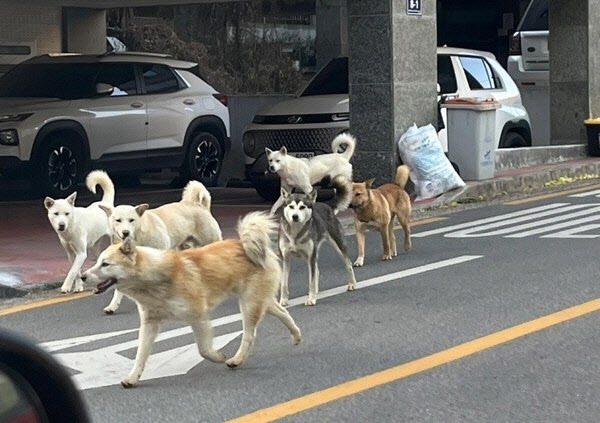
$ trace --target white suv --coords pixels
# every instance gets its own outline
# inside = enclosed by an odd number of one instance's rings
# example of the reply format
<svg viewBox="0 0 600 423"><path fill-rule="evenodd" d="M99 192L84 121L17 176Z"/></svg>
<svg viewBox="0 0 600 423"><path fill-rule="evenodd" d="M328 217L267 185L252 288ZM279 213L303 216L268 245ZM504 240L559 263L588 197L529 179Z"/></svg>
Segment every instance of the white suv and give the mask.
<svg viewBox="0 0 600 423"><path fill-rule="evenodd" d="M266 173L267 165L264 148L278 149L285 145L290 153L299 157L307 157L330 152L331 141L336 135L349 129L348 60L345 56L332 60L315 76L297 98L281 102L257 114L251 124L245 128L243 139L247 178L252 181L259 195L267 199L278 198L278 180L276 175ZM501 105L497 113L495 130L498 148L531 146L531 131L528 113L523 106L517 86L491 53L464 49L441 47L437 50L437 71L441 97L492 97ZM440 142L447 152L446 129L439 131ZM441 110L444 121L446 110Z"/></svg>
<svg viewBox="0 0 600 423"><path fill-rule="evenodd" d="M101 56L65 54L39 56L21 63L0 79L0 173L28 173L36 182L36 186L45 194L61 197L73 191L88 169L101 168L108 171L134 173L163 168L178 168L185 179L196 179L210 186L216 184L225 155L230 149L229 115L226 98L199 77L197 64L172 59L165 55L134 53L107 53Z"/></svg>

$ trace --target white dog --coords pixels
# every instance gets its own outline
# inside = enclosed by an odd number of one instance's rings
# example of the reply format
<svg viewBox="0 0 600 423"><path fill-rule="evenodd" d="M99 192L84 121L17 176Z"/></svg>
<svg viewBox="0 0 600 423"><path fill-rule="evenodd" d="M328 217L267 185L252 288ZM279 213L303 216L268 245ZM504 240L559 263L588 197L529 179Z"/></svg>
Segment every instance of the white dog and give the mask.
<svg viewBox="0 0 600 423"><path fill-rule="evenodd" d="M279 175L281 180L281 186L288 192L292 192L293 188L299 189L306 194L310 194L315 184L327 179L333 180L337 176L344 176L348 181L352 181L352 166L349 162L355 150L356 140L350 133L341 133L332 142L332 153L315 156L309 159L297 158L287 154L287 148L283 147L277 151L273 151L268 148L265 149L267 156L270 171ZM272 215L285 203L281 195L271 209ZM340 204L337 211L344 211L349 204ZM343 145L347 147L341 154L337 150Z"/></svg>
<svg viewBox="0 0 600 423"><path fill-rule="evenodd" d="M86 185L91 192L96 193L96 185L100 185L103 191L102 201L93 203L87 207L75 207L76 191L65 199L53 199L49 197L45 197L44 204L48 212L48 218L67 254L71 267L61 287L61 292L66 293L70 291L75 283L74 292L81 292L84 288L78 274L87 257L88 252L94 256L98 256L103 249L110 244L110 237L111 231L104 213L100 207L114 207L114 186L107 174L103 171L96 170L89 173L86 179Z"/></svg>
<svg viewBox="0 0 600 423"><path fill-rule="evenodd" d="M203 184L197 181L190 181L183 190L181 201L167 204L151 210L148 204L142 204L137 206L121 205L114 207L101 207L109 218L109 225L112 233L122 240L131 239L135 241L137 245L156 248L162 250L174 248L182 249L199 246L203 246L222 239L222 232L217 222L210 212L211 202L210 194ZM122 299L122 294L116 289L111 302L103 311L108 314L114 313L118 308Z"/></svg>

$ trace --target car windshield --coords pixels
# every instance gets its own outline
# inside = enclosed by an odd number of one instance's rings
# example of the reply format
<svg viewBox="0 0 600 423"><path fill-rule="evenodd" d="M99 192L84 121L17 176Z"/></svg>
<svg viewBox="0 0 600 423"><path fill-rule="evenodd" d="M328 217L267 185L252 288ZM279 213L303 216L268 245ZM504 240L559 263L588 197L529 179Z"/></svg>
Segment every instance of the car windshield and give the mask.
<svg viewBox="0 0 600 423"><path fill-rule="evenodd" d="M534 31L549 30L548 6L549 8L548 0L533 0L526 12L518 30L519 31Z"/></svg>
<svg viewBox="0 0 600 423"><path fill-rule="evenodd" d="M22 64L14 68L0 79L0 97L27 97L73 99L88 97L94 95L94 79L98 70L93 64L77 63L61 64Z"/></svg>
<svg viewBox="0 0 600 423"><path fill-rule="evenodd" d="M325 95L334 94L349 94L348 83L348 58L336 58L331 61L315 76L302 93L301 96Z"/></svg>

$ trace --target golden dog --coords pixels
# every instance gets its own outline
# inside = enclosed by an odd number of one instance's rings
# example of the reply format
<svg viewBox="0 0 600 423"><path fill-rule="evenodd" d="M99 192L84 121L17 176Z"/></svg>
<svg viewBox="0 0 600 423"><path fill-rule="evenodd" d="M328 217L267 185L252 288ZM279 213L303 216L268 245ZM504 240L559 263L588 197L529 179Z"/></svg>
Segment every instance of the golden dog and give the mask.
<svg viewBox="0 0 600 423"><path fill-rule="evenodd" d="M354 219L358 249L358 256L353 266L360 266L364 265L365 231L367 226L374 226L381 234L384 252L382 260L391 260L392 256L397 256L396 239L394 233L394 219L396 215L404 231L404 250L407 251L411 249L410 228L411 204L410 198L404 189L409 177L410 170L406 165L402 165L397 168L394 182L383 185L376 189L371 188L374 179L359 183L353 183L353 192L351 206L354 212Z"/></svg>
<svg viewBox="0 0 600 423"><path fill-rule="evenodd" d="M133 240L128 237L122 243L110 246L101 254L96 264L81 275L83 279L98 284L94 293L102 293L115 284L121 292L137 301L140 318L139 344L133 369L121 383L126 388L135 386L139 380L159 329L159 323L166 319L174 319L186 322L192 327L200 355L206 359L215 362L224 362L230 367L235 367L245 362L254 339L257 326L265 313L272 314L281 320L291 332L294 345L301 341L301 333L288 311L275 301L275 295L280 283L282 274L279 260L272 248L270 239L277 227L276 222L264 213L254 212L245 216L238 224L239 241L231 239L215 242L203 247L184 250L160 250L148 247L136 247ZM223 352L214 350L212 329L209 313L228 296L238 296L243 325L243 334L241 344L235 355L227 360Z"/></svg>

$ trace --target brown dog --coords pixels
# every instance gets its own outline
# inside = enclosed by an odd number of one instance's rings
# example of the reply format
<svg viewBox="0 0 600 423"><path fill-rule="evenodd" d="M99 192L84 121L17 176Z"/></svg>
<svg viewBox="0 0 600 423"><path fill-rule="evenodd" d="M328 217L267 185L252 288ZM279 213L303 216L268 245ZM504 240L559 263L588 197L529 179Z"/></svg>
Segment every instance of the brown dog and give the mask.
<svg viewBox="0 0 600 423"><path fill-rule="evenodd" d="M354 212L354 219L358 249L358 256L353 266L362 266L364 262L365 238L365 231L367 226L374 226L381 234L384 252L382 260L391 260L392 256L397 256L396 239L394 233L394 219L396 215L404 231L404 248L406 252L411 249L410 228L411 204L409 196L404 189L409 177L410 170L407 165L402 165L397 168L394 183L385 184L375 189L370 189L374 179L359 183L353 183L353 193L351 205Z"/></svg>

